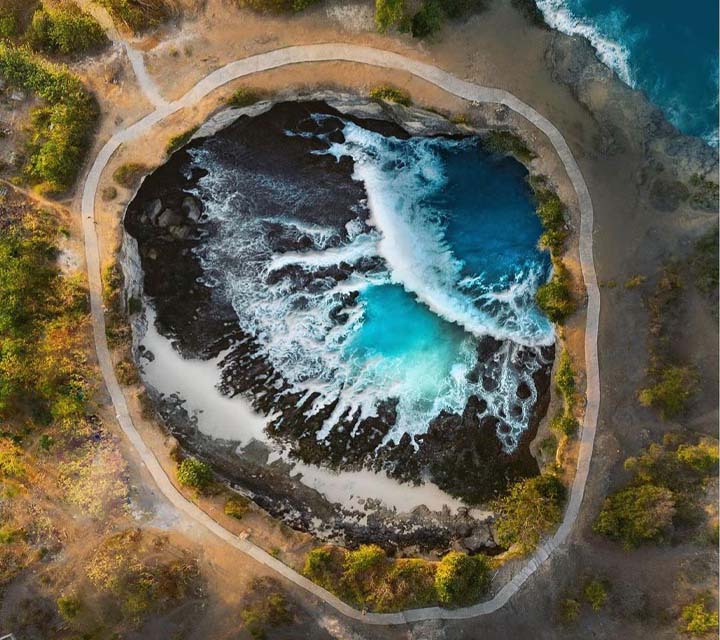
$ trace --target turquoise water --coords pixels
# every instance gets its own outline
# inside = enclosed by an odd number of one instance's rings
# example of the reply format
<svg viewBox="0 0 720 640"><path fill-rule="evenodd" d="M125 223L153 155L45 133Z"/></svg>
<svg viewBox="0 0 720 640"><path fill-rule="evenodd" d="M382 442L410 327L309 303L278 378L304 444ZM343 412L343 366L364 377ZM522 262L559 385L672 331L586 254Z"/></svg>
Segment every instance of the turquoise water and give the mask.
<svg viewBox="0 0 720 640"><path fill-rule="evenodd" d="M536 0L550 25L568 33L581 33L590 39L602 60L617 72L625 82L644 91L653 102L661 108L672 123L685 133L702 137L716 146L718 138L718 3L714 0L690 0L686 2L670 0Z"/></svg>
<svg viewBox="0 0 720 640"><path fill-rule="evenodd" d="M222 231L199 251L206 271L228 293L242 326L252 332L269 360L305 398L314 398L308 416L333 403L335 408L317 437L326 437L342 416L374 417L381 402L395 400L397 418L387 438L397 441L404 434L424 434L430 421L442 411L462 413L471 394L485 398L488 414L503 417L501 437L506 448L511 451L528 422L536 397L532 376L540 365L540 347L554 342L553 327L536 306L533 295L550 273L550 257L536 246L542 230L534 209L524 167L512 159L487 153L477 138L457 139L413 137L406 140L382 136L355 124L319 115L313 117L323 133L286 133L323 141L324 148L309 153L353 158L353 179L362 183L368 200L344 230L305 222L293 205L309 194L288 191L290 183L261 175L261 169L245 168L240 173L196 152L196 162L208 172L200 181L198 194L204 201L209 219ZM489 367L495 384L489 389L471 373L478 366L478 343L487 334L505 342ZM260 188L278 196L264 199L284 203L285 210L261 212L255 218L238 214L238 199ZM310 238L313 246L297 251L276 251L268 235L268 221L286 235ZM352 274L338 281L327 278L328 269L341 267ZM517 389L522 384L531 390L529 396L518 398ZM342 142L326 130L337 122ZM520 348L527 350L521 362L517 355Z"/></svg>

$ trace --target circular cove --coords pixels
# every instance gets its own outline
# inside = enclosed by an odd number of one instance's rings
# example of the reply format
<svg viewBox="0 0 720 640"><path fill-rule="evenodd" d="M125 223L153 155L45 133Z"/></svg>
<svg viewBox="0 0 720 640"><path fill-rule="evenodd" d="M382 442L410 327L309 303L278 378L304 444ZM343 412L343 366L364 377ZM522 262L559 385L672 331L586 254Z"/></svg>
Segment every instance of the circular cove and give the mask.
<svg viewBox="0 0 720 640"><path fill-rule="evenodd" d="M126 212L124 262L128 295L143 302L134 319L135 349L146 387L164 422L185 448L209 461L224 478L292 526L365 542L391 534L398 544L447 545L462 521L470 521L475 543L491 552L495 547L491 530L479 537L476 526L490 520L481 508L516 479L539 473L528 447L547 408L554 347L554 328L534 304L535 292L551 273L549 255L537 248L541 230L524 166L511 157L490 152L480 134L468 135L438 116L413 109L387 109L362 100L345 98L341 105L326 99L263 104L249 114L235 114L227 126L193 140L146 179Z"/></svg>

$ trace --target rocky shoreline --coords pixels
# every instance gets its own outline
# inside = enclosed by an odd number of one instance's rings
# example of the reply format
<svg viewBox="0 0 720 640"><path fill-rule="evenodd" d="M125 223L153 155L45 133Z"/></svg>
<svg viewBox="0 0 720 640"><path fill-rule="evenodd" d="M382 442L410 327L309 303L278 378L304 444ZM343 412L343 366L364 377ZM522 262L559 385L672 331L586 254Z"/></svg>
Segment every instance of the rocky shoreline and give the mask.
<svg viewBox="0 0 720 640"><path fill-rule="evenodd" d="M277 416L268 422L267 435L304 463L346 470L370 468L408 484L427 480L470 504L481 504L502 493L510 482L538 473L538 465L528 449L549 404L553 346L536 353L520 347L516 356L521 367L531 358L538 360L532 377L537 397L527 429L513 453L506 453L496 433L502 430L502 417L484 415L483 399L471 396L462 415L443 413L431 422L426 433L413 439L406 433L398 443L382 443L395 418L392 401L379 408L377 417L359 421L346 414L323 441L316 436L335 406L331 405L309 419L304 410L313 399L292 391L282 375L262 356L256 340L239 326L236 312L226 298L203 280L203 269L193 249L213 231L193 190L203 173L196 168L187 172L188 152L217 136L241 135L262 150L268 128L298 126L309 113L319 111L354 121L369 130L402 138L412 135L462 136L468 134L440 116L414 108L381 105L351 95L324 95L306 102L261 103L242 112L233 110L221 113L203 126L193 141L147 178L126 211L127 253L137 250L140 273L130 274L134 296L140 293L152 302L159 333L171 339L176 350L185 358L208 360L222 355L222 393L229 397L246 397L261 414ZM271 448L256 440L239 451L236 443L206 436L185 409L181 398L164 396L149 386L149 393L165 425L187 451L208 460L225 481L247 495L268 512L296 528L351 544L376 541L394 550L415 547L425 552L454 546L473 552L499 552L492 533L492 514L463 509L434 512L422 505L403 513L368 503L360 510L332 503L290 474L291 465L281 459L268 464ZM305 219L321 221L317 211L330 210L338 230L357 215L357 203L365 199L362 185L351 180L352 159L312 155L315 168L308 168L308 149L317 143L308 138L292 138L271 170L283 176L299 165L314 179L322 174L322 187L313 190L313 209L305 212ZM508 345L487 336L478 345L478 367L470 374L492 386L492 359ZM284 237L280 227L272 240L279 251L308 248L310 240ZM341 264L311 278L342 281L349 273ZM154 356L138 342L137 355L140 366ZM518 399L529 397L530 389L523 383L517 389ZM135 318L136 337L143 332L142 319ZM376 267L370 259L359 268L370 271ZM284 273L295 278L306 277L301 273Z"/></svg>

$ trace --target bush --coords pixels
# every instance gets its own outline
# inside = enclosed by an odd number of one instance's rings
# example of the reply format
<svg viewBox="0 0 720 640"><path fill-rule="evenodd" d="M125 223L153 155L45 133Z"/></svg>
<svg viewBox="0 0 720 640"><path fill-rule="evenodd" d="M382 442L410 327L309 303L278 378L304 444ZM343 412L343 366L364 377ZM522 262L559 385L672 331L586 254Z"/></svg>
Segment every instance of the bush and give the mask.
<svg viewBox="0 0 720 640"><path fill-rule="evenodd" d="M696 242L694 251L691 257L690 262L697 288L706 295L710 295L714 293L718 287L719 277L719 262L720 264L718 241L718 226L711 229ZM713 296L713 300L717 304L717 296Z"/></svg>
<svg viewBox="0 0 720 640"><path fill-rule="evenodd" d="M681 613L681 618L683 631L693 635L699 636L717 631L719 623L718 614L717 610L708 608L708 601L712 601L706 596L701 594L694 602L683 607Z"/></svg>
<svg viewBox="0 0 720 640"><path fill-rule="evenodd" d="M374 591L381 582L387 567L387 559L385 551L377 545L362 545L357 549L347 553L344 558L342 583L348 594L353 600L363 605L372 602Z"/></svg>
<svg viewBox="0 0 720 640"><path fill-rule="evenodd" d="M116 198L118 194L117 189L113 186L108 186L103 189L101 194L103 201L111 201Z"/></svg>
<svg viewBox="0 0 720 640"><path fill-rule="evenodd" d="M575 435L579 425L577 420L572 413L569 413L563 409L554 416L550 424L550 429L557 434L562 435L567 437L571 437Z"/></svg>
<svg viewBox="0 0 720 640"><path fill-rule="evenodd" d="M649 484L631 486L605 499L602 509L593 529L621 543L625 549L633 549L646 542L657 542L663 540L672 526L672 521L676 511L673 493L669 489Z"/></svg>
<svg viewBox="0 0 720 640"><path fill-rule="evenodd" d="M574 373L572 366L572 361L566 348L563 348L559 360L555 381L558 390L572 405L572 399L576 390Z"/></svg>
<svg viewBox="0 0 720 640"><path fill-rule="evenodd" d="M165 0L93 0L98 4L104 7L109 13L116 24L134 33L138 33L155 27L170 17L172 12L169 3Z"/></svg>
<svg viewBox="0 0 720 640"><path fill-rule="evenodd" d="M212 469L205 463L192 457L184 459L178 466L177 473L177 478L181 485L194 488L200 490L206 489L213 479Z"/></svg>
<svg viewBox="0 0 720 640"><path fill-rule="evenodd" d="M405 13L405 0L375 0L375 21L377 29L381 33L386 31L390 28L397 26L403 20Z"/></svg>
<svg viewBox="0 0 720 640"><path fill-rule="evenodd" d="M661 368L652 375L656 383L639 391L639 401L643 406L655 408L659 410L663 419L671 419L684 413L688 402L696 392L699 379L697 372L693 367L668 365Z"/></svg>
<svg viewBox="0 0 720 640"><path fill-rule="evenodd" d="M121 186L130 189L135 188L143 175L149 170L145 165L137 163L126 163L117 168L113 174L113 179Z"/></svg>
<svg viewBox="0 0 720 640"><path fill-rule="evenodd" d="M508 494L496 502L495 507L499 513L496 528L498 543L505 547L516 546L521 553L527 553L536 547L543 535L560 521L566 493L565 487L557 476L549 473L524 480L512 485Z"/></svg>
<svg viewBox="0 0 720 640"><path fill-rule="evenodd" d="M99 113L96 101L85 89L80 81L63 68L49 63L36 56L27 48L18 48L0 42L0 75L11 85L21 87L34 93L47 104L37 108L32 112L30 137L27 160L23 170L26 177L36 183L44 183L48 189L59 191L70 188L82 164Z"/></svg>
<svg viewBox="0 0 720 640"><path fill-rule="evenodd" d="M237 89L228 100L228 105L235 108L241 108L250 106L261 100L261 92L245 87L242 87Z"/></svg>
<svg viewBox="0 0 720 640"><path fill-rule="evenodd" d="M577 599L567 598L560 603L560 620L564 623L570 623L575 621L578 619L580 612L580 604Z"/></svg>
<svg viewBox="0 0 720 640"><path fill-rule="evenodd" d="M460 606L469 604L475 601L488 590L491 578L487 559L483 556L469 556L461 552L451 551L438 564L435 575L435 589L440 602L449 606Z"/></svg>
<svg viewBox="0 0 720 640"><path fill-rule="evenodd" d="M385 101L394 102L406 106L411 106L412 101L409 93L399 88L389 85L381 85L370 90L370 98L375 101Z"/></svg>
<svg viewBox="0 0 720 640"><path fill-rule="evenodd" d="M420 38L428 37L436 34L442 29L445 16L442 7L437 0L425 0L421 8L413 17L411 23L411 32L413 37Z"/></svg>
<svg viewBox="0 0 720 640"><path fill-rule="evenodd" d="M341 579L344 555L343 550L330 546L326 546L311 550L306 557L303 570L303 575L324 588L334 593L338 593L339 584Z"/></svg>
<svg viewBox="0 0 720 640"><path fill-rule="evenodd" d="M254 639L259 640L266 638L266 628L283 626L292 623L293 617L284 594L279 591L272 591L254 603L248 605L241 612L241 617L247 630ZM255 584L253 591L263 586Z"/></svg>
<svg viewBox="0 0 720 640"><path fill-rule="evenodd" d="M248 502L245 498L234 497L226 500L224 508L224 513L229 516L238 520L241 520L247 512L249 507Z"/></svg>
<svg viewBox="0 0 720 640"><path fill-rule="evenodd" d="M172 137L169 141L166 147L166 155L172 155L176 151L188 143L192 137L197 131L199 127L194 127L182 133Z"/></svg>
<svg viewBox="0 0 720 640"><path fill-rule="evenodd" d="M514 156L523 162L528 163L536 157L534 153L529 149L521 137L509 131L504 130L502 131L490 131L485 139L485 145L491 152L501 154L509 154Z"/></svg>
<svg viewBox="0 0 720 640"><path fill-rule="evenodd" d="M428 606L437 601L437 595L435 587L435 577L436 571L434 565L422 559L400 559L393 562L384 579L378 586L373 595L373 599L376 610L386 612Z"/></svg>
<svg viewBox="0 0 720 640"><path fill-rule="evenodd" d="M553 272L550 280L539 287L536 293L536 302L538 306L552 322L562 324L571 315L575 312L576 306L571 294L569 273L560 259L553 259Z"/></svg>
<svg viewBox="0 0 720 640"><path fill-rule="evenodd" d="M12 9L6 10L0 9L0 38L11 38L17 35L18 31L18 17Z"/></svg>
<svg viewBox="0 0 720 640"><path fill-rule="evenodd" d="M70 596L62 596L58 598L57 603L58 611L63 618L68 621L74 619L80 611L81 607L81 603L77 596L72 595Z"/></svg>
<svg viewBox="0 0 720 640"><path fill-rule="evenodd" d="M285 13L300 12L317 3L320 0L236 0L240 6L246 7L255 11L279 14Z"/></svg>
<svg viewBox="0 0 720 640"><path fill-rule="evenodd" d="M599 611L605 604L607 600L607 589L601 580L593 579L586 584L583 591L584 597L594 611Z"/></svg>
<svg viewBox="0 0 720 640"><path fill-rule="evenodd" d="M52 9L39 8L34 14L29 28L26 35L31 46L35 49L53 53L59 53L67 55L83 53L91 49L107 44L108 40L100 24L89 14L82 11L76 4L65 2Z"/></svg>

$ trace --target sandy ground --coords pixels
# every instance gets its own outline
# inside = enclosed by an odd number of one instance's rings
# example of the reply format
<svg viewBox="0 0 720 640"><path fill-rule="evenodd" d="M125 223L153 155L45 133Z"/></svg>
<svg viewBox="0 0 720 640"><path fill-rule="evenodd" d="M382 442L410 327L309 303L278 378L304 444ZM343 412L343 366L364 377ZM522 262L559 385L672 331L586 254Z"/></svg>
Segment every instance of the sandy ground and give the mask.
<svg viewBox="0 0 720 640"><path fill-rule="evenodd" d="M567 139L583 171L594 201L596 221L595 260L600 281L623 281L638 273L649 276L648 285L637 290L604 289L600 344L603 397L597 444L581 517L567 552L554 558L504 609L479 621L419 625L413 629L384 630L350 625L287 586L331 637L370 638L500 638L617 638L676 638L676 627L663 619L663 611L675 612L690 583L699 588L715 583L718 556L695 544L670 548L650 548L630 554L592 534L591 525L604 495L623 480L622 460L675 425L661 422L655 414L638 406L635 395L645 378L647 315L642 301L665 258L689 249L690 241L714 216L684 209L667 215L650 208L645 187L634 178L646 160L636 147L611 156L601 154L597 146L598 126L592 112L579 102L568 88L555 82L543 56L553 34L529 27L505 2L495 2L491 9L461 25L446 29L436 43L419 43L405 36L383 36L367 31L367 3L356 3L342 24L320 7L299 18L275 19L239 12L218 0L209 0L207 11L196 20L168 27L138 43L147 53L149 69L167 99L179 96L201 76L230 60L290 44L341 40L373 45L428 61L481 84L506 88L554 122ZM157 165L169 137L207 118L240 83L273 90L336 85L366 91L371 85L390 82L408 89L417 103L454 113L466 111L467 106L419 80L396 73L342 63L324 63L264 73L213 94L191 112L174 116L134 147L119 151L113 166L132 160ZM124 54L115 47L97 61L83 65L82 71L101 99L103 117L97 140L98 149L118 125L133 122L152 108L138 93ZM716 323L703 303L693 297L691 319L683 333L688 357L702 366L704 385L684 426L714 434L717 423L717 354ZM200 531L177 532L179 542L199 551L213 584L215 619L221 621L258 567L238 553L225 549ZM558 601L568 589L576 589L587 576L604 576L612 584L610 605L600 614L584 612L576 627L560 628L552 617ZM98 210L105 259L117 248L120 216L132 193L120 189L118 200ZM170 524L142 469L136 468L128 451L137 503L151 514L149 523L163 529ZM567 330L573 354L580 364L582 317L576 317ZM223 637L205 616L192 637ZM560 194L568 197L568 185L558 176Z"/></svg>

